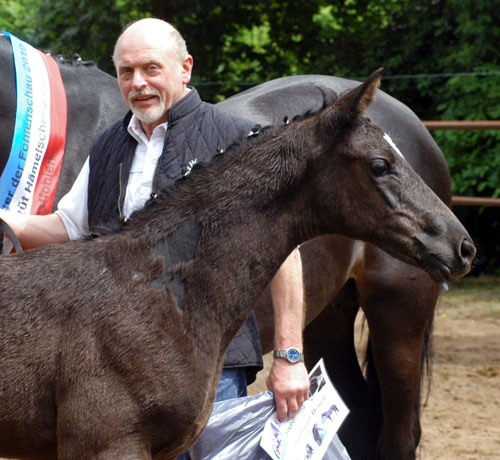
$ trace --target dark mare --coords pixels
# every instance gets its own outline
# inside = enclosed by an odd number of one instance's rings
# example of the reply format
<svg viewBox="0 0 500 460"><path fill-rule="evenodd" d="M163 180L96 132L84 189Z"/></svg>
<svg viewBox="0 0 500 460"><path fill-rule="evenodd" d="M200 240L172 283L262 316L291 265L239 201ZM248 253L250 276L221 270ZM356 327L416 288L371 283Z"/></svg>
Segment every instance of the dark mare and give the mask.
<svg viewBox="0 0 500 460"><path fill-rule="evenodd" d="M310 369L323 356L334 383L351 411L339 433L353 460L414 460L421 435L420 415L421 405L421 389L425 367L429 363L430 341L435 307L441 288L442 274L436 273L430 277L410 260L400 261L372 244L336 235L318 238L301 246L307 305L305 340L306 363ZM217 105L224 110L250 118L263 124L281 124L295 115L307 111L315 111L359 83L337 77L308 75L282 78L265 83L236 95ZM451 188L449 171L441 151L423 124L408 107L379 90L376 100L367 108L366 115L389 135L415 170L446 205L451 206ZM258 300L256 309L264 352L272 350L273 322L269 289ZM363 375L355 351L354 322L361 307L369 326L369 343L366 355L366 368ZM434 211L428 207L429 216Z"/></svg>
<svg viewBox="0 0 500 460"><path fill-rule="evenodd" d="M335 384L352 410L341 430L340 436L354 459L413 459L420 436L420 388L422 381L423 363L427 360L433 313L441 287L422 271L395 259L372 245L339 236L316 238L301 247L307 293L308 314L305 334L306 356L309 365L324 357ZM58 60L68 97L68 133L66 153L56 200L66 192L84 161L96 131L123 114L125 110L115 79L93 67L77 61ZM275 80L241 93L219 104L220 108L255 120L264 125L282 124L285 117L292 118L307 111L317 111L330 100L359 83L339 78L324 76L299 76ZM417 172L446 204L451 204L450 179L448 169L439 149L419 119L405 106L379 90L377 99L369 107L367 113L371 119L388 132ZM9 39L0 36L0 68L3 84L0 89L0 172L7 160L14 126L15 102L14 74ZM362 375L354 350L354 320L359 307L366 313L370 331L370 346L367 354L368 366L366 378ZM273 325L269 294L267 289L257 303L257 308L264 350L272 350Z"/></svg>
<svg viewBox="0 0 500 460"><path fill-rule="evenodd" d="M388 142L382 130L362 116L381 79L378 71L364 83L315 116L291 124L238 151L221 155L206 168L196 168L187 178L166 191L158 203L138 213L120 234L50 246L1 258L2 286L0 293L0 455L12 458L81 460L173 459L197 438L210 415L225 350L262 292L291 250L301 242L324 234L336 234L375 244L394 256L424 268L436 281L464 275L469 270L475 247L459 221ZM180 233L190 232L192 244L182 251L176 244Z"/></svg>

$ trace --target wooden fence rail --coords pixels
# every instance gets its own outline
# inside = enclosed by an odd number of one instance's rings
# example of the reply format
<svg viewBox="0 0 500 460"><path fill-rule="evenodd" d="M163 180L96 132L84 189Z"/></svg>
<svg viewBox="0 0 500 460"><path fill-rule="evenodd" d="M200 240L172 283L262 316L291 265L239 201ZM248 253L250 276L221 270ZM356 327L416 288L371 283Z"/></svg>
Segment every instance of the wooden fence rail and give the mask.
<svg viewBox="0 0 500 460"><path fill-rule="evenodd" d="M452 196L452 206L487 206L500 207L500 198L475 197L461 196Z"/></svg>
<svg viewBox="0 0 500 460"><path fill-rule="evenodd" d="M500 120L491 121L475 120L467 120L465 121L423 121L424 125L430 130L473 130L482 129L480 130L500 129ZM452 196L452 204L455 206L500 206L500 198L475 197L457 196Z"/></svg>
<svg viewBox="0 0 500 460"><path fill-rule="evenodd" d="M423 121L424 125L430 130L445 130L443 129L451 130L473 130L482 129L480 130L500 129L500 120L490 121L485 121L477 120L471 121L468 120L464 121Z"/></svg>

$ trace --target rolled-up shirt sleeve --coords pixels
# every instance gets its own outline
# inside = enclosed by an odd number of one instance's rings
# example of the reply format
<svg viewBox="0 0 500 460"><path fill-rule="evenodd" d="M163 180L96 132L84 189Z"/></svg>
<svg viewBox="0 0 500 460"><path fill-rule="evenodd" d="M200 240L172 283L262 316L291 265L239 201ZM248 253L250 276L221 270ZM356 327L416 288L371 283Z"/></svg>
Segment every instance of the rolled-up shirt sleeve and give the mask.
<svg viewBox="0 0 500 460"><path fill-rule="evenodd" d="M88 222L88 210L87 206L88 196L89 166L88 157L72 187L68 193L62 197L58 204L56 212L61 219L71 240L81 239L84 235L89 233Z"/></svg>

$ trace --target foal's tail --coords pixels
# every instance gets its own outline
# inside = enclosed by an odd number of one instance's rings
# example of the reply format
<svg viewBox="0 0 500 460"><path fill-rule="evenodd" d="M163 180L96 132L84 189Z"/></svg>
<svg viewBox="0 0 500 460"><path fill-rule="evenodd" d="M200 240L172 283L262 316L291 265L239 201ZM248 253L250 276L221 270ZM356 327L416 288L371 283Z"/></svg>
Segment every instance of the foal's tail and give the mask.
<svg viewBox="0 0 500 460"><path fill-rule="evenodd" d="M433 343L432 339L434 322L434 315L432 315L429 320L425 333L422 349L421 360L422 364L420 373L418 402L421 409L426 405L430 394L432 379L432 362L434 354ZM422 389L424 378L426 382L426 392L424 402L420 406Z"/></svg>

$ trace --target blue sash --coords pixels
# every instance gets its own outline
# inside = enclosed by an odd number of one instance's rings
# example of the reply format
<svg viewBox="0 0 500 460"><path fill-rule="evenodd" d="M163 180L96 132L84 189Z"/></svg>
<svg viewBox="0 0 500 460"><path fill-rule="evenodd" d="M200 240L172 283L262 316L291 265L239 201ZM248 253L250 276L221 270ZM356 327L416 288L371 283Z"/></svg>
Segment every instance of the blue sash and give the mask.
<svg viewBox="0 0 500 460"><path fill-rule="evenodd" d="M26 44L8 32L4 31L3 34L9 37L12 45L16 75L17 104L14 133L11 151L7 164L0 178L0 206L5 209L8 209L23 173L28 153L33 107L32 76L26 48Z"/></svg>

